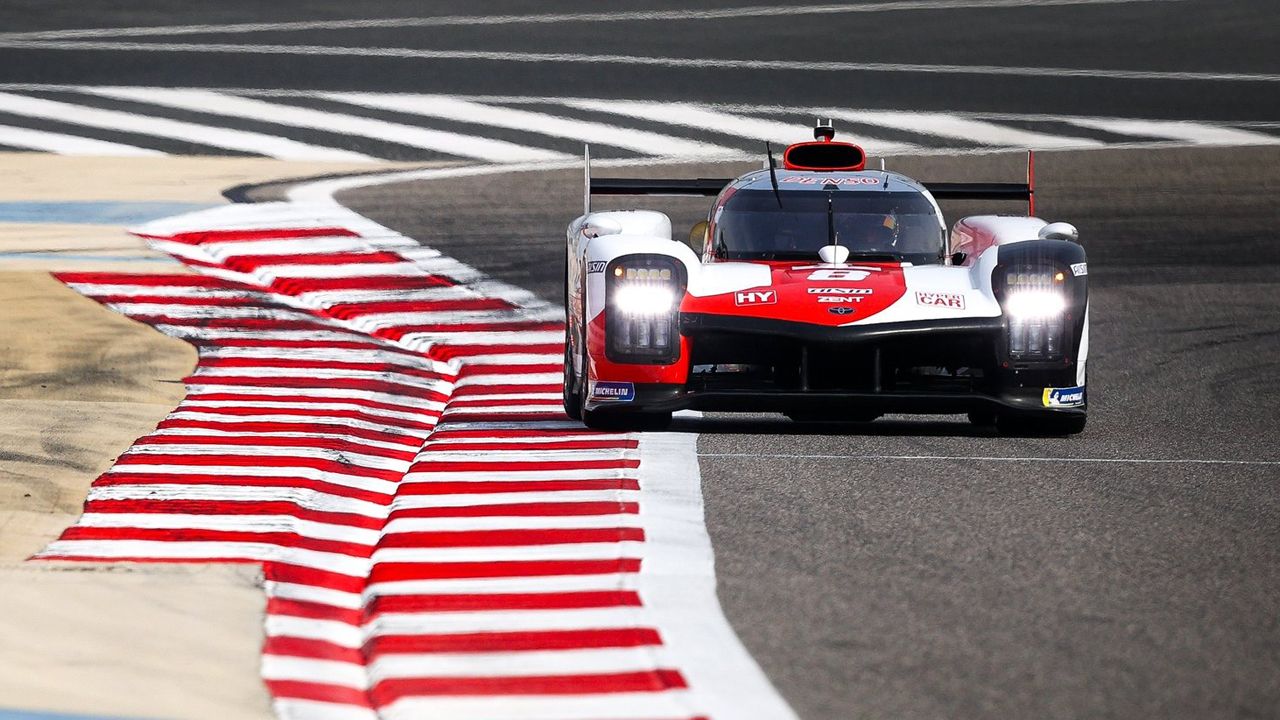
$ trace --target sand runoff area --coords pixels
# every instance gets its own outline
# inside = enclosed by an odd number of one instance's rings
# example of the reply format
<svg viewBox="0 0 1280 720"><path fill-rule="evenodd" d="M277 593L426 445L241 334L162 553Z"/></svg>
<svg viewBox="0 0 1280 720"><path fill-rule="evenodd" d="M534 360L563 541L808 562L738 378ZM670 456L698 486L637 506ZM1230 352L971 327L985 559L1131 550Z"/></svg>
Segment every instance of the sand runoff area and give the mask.
<svg viewBox="0 0 1280 720"><path fill-rule="evenodd" d="M195 366L194 348L110 311L59 283L48 271L184 272L181 266L146 248L117 225L92 222L83 209L191 207L220 204L222 189L241 183L376 169L383 166L307 164L248 158L75 158L18 152L0 155L6 176L0 195L0 484L0 668L0 710L31 710L119 717L218 718L270 717L269 698L259 674L264 602L257 565L117 564L96 566L24 561L77 519L91 482L136 438L149 432L185 395L182 380Z"/></svg>

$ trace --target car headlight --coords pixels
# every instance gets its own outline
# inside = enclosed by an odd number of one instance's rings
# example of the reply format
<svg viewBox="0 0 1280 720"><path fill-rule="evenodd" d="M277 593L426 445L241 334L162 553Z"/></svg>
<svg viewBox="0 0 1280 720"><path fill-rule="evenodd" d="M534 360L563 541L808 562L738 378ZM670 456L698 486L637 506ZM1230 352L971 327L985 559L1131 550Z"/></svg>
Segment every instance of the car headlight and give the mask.
<svg viewBox="0 0 1280 720"><path fill-rule="evenodd" d="M639 316L658 315L670 312L674 299L674 294L670 288L657 285L649 285L628 283L619 287L615 293L613 301L618 310L626 314Z"/></svg>
<svg viewBox="0 0 1280 720"><path fill-rule="evenodd" d="M1006 301L1006 309L1011 317L1021 320L1033 320L1051 318L1059 315L1066 309L1066 301L1061 293L1039 290L1027 290L1010 293Z"/></svg>
<svg viewBox="0 0 1280 720"><path fill-rule="evenodd" d="M657 364L669 364L679 357L678 307L684 284L682 265L673 257L657 255L634 255L621 257L610 263L606 277L606 356L615 362Z"/></svg>
<svg viewBox="0 0 1280 720"><path fill-rule="evenodd" d="M1016 266L1006 269L1003 286L1003 303L1008 322L1008 350L1010 358L1017 361L1048 361L1061 359L1064 355L1064 346L1067 303L1065 274L1055 267Z"/></svg>

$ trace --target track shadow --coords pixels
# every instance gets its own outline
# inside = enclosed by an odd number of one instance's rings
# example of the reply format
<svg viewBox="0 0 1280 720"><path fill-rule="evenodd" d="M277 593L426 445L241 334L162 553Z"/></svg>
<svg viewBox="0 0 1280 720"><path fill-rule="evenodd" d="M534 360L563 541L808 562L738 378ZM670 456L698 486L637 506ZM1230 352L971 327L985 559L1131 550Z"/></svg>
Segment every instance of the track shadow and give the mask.
<svg viewBox="0 0 1280 720"><path fill-rule="evenodd" d="M901 436L924 437L994 437L998 434L993 427L976 426L964 420L914 419L879 419L873 422L796 422L781 416L761 416L705 415L701 417L676 417L669 428L669 432L739 435L760 434L806 436L845 436L888 437Z"/></svg>

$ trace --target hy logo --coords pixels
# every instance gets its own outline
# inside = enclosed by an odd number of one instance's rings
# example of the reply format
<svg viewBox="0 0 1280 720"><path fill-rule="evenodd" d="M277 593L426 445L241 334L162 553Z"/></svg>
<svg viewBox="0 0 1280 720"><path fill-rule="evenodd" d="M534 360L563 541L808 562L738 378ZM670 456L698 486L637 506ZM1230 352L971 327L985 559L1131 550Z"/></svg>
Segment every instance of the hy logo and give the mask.
<svg viewBox="0 0 1280 720"><path fill-rule="evenodd" d="M735 304L739 306L746 306L772 304L776 304L776 291L745 291L735 293Z"/></svg>

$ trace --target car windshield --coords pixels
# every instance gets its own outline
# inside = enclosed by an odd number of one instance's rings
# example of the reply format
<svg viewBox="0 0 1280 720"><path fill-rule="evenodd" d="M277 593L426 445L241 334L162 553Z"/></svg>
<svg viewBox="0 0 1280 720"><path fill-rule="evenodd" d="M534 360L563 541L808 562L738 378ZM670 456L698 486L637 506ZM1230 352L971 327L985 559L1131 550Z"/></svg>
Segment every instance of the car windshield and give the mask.
<svg viewBox="0 0 1280 720"><path fill-rule="evenodd" d="M885 192L792 190L779 192L776 198L773 190L744 190L731 195L717 219L713 247L717 257L726 259L783 260L815 258L819 248L829 244L828 201L829 196L837 242L850 250L850 258L875 258L925 264L940 262L944 249L944 237L935 208L922 194L915 192Z"/></svg>

